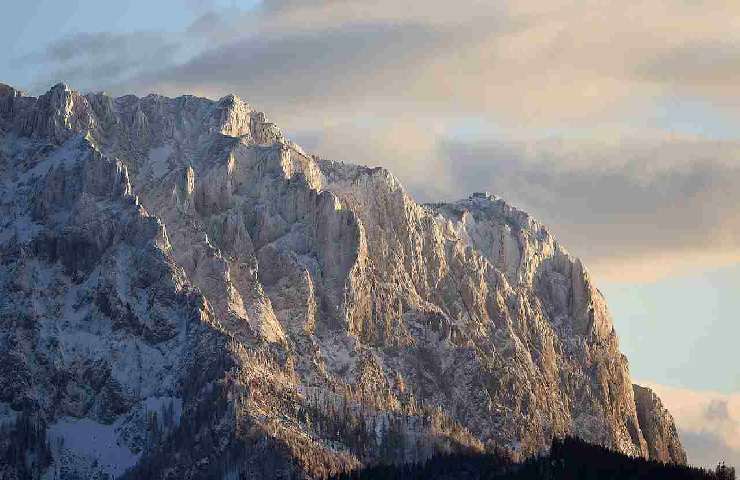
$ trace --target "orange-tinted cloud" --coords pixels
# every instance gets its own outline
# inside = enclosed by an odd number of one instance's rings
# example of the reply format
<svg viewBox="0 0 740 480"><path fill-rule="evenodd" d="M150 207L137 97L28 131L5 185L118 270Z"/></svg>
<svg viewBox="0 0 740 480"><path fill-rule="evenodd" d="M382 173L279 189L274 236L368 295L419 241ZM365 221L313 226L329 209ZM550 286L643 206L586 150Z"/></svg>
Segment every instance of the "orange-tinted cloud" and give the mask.
<svg viewBox="0 0 740 480"><path fill-rule="evenodd" d="M740 393L730 394L676 388L659 385L649 385L660 396L664 404L671 412L678 426L681 438L687 451L690 463L714 468L720 460L740 467Z"/></svg>

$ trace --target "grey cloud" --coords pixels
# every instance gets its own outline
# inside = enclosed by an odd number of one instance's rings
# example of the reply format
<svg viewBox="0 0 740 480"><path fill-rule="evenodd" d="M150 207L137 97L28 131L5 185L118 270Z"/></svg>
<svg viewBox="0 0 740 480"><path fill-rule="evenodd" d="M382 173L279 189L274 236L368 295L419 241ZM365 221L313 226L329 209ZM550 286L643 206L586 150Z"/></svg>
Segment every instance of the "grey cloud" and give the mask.
<svg viewBox="0 0 740 480"><path fill-rule="evenodd" d="M740 451L728 443L728 439L737 438L738 426L737 422L732 416L730 412L727 399L714 398L709 401L701 415L700 425L694 425L694 429L681 429L680 434L685 448L690 454L690 460L700 465L712 466L722 461L740 467Z"/></svg>
<svg viewBox="0 0 740 480"><path fill-rule="evenodd" d="M705 415L707 420L712 421L727 422L731 418L728 407L728 402L725 400L717 399L713 399L709 404L706 409Z"/></svg>
<svg viewBox="0 0 740 480"><path fill-rule="evenodd" d="M113 50L117 50L121 42L121 37L107 32L93 33L84 32L63 38L48 46L45 51L29 55L25 60L40 62L48 61L57 62L65 62L83 56L90 56L94 57L103 55Z"/></svg>
<svg viewBox="0 0 740 480"><path fill-rule="evenodd" d="M709 391L683 389L654 384L650 386L661 398L675 419L678 427L681 440L687 452L689 463L712 468L722 461L740 467L740 438L737 433L740 426L740 394L725 394Z"/></svg>
<svg viewBox="0 0 740 480"><path fill-rule="evenodd" d="M170 93L185 91L217 96L236 92L255 105L263 105L271 111L283 111L294 114L307 107L319 109L323 112L339 109L356 112L368 106L375 112L417 109L453 111L461 107L480 110L483 95L479 83L484 75L475 65L482 62L486 68L495 55L493 51L480 52L480 45L490 43L498 35L520 27L506 23L504 15L496 15L496 8L473 8L465 18L446 22L443 13L455 13L458 18L465 9L430 7L431 15L418 15L419 8L400 8L397 2L380 1L375 3L344 1L329 2L290 1L286 2L266 2L257 10L248 12L231 9L206 12L189 25L188 33L208 38L208 48L180 64L149 72L119 86L118 91L131 90L141 93L151 91Z"/></svg>
<svg viewBox="0 0 740 480"><path fill-rule="evenodd" d="M551 225L570 249L598 265L599 261L610 257L620 261L673 252L677 255L696 250L740 250L740 223L735 212L740 199L740 164L730 161L737 158L739 144L728 142L720 145L678 140L670 143L639 143L617 146L599 146L588 164L580 164L546 143L533 145L509 143L478 145L455 142L446 144L442 153L448 162L456 196L475 190L490 190L529 210ZM655 164L667 160L669 165L655 170ZM586 155L595 149L583 147Z"/></svg>
<svg viewBox="0 0 740 480"><path fill-rule="evenodd" d="M682 443L687 452L689 462L695 465L703 466L711 468L719 463L724 461L729 465L740 466L740 451L729 446L720 435L712 432L705 432L689 431L680 429L679 432Z"/></svg>
<svg viewBox="0 0 740 480"><path fill-rule="evenodd" d="M740 43L733 43L726 41L704 41L691 42L661 51L650 58L637 67L637 73L647 79L682 86L710 87L715 86L730 86L735 87L740 79Z"/></svg>
<svg viewBox="0 0 740 480"><path fill-rule="evenodd" d="M117 90L153 91L194 90L220 95L232 91L246 95L249 100L275 108L275 101L300 107L329 105L362 108L366 102L377 103L375 110L424 110L431 114L464 113L484 114L502 121L548 122L571 118L592 123L597 116L614 114L621 108L640 108L654 100L656 90L643 79L658 79L655 83L670 84L678 68L686 74L707 71L721 77L733 59L732 38L725 40L726 48L716 47L718 20L732 18L732 8L711 10L659 0L618 5L585 4L571 0L509 2L399 2L395 0L265 0L254 9L217 8L215 1L187 0L188 8L201 14L183 34L148 40L148 48L139 48L141 35L83 34L62 40L40 56L57 72L74 74L76 57L84 68L105 52L118 52L122 58L120 68L101 79L105 82L118 81ZM625 29L609 18L620 18L624 13L640 19L625 35ZM207 51L192 47L192 43L208 38ZM707 68L693 68L697 58L709 59ZM191 58L173 60L173 50L190 54ZM692 50L681 50L690 40L699 46ZM666 17L677 20L665 26ZM162 43L171 50L157 48ZM127 55L132 49L140 55Z"/></svg>
<svg viewBox="0 0 740 480"><path fill-rule="evenodd" d="M98 89L127 80L133 77L174 63L180 44L176 36L153 32L118 33L99 32L95 33L78 33L64 37L49 45L45 49L17 58L15 62L19 65L29 65L39 70L39 77L33 89L45 88L51 83L62 80L72 84L81 89L94 88Z"/></svg>
<svg viewBox="0 0 740 480"><path fill-rule="evenodd" d="M288 34L257 36L248 36L207 51L179 66L142 78L140 82L153 88L162 84L185 89L190 86L206 83L213 89L237 92L253 103L280 106L290 103L293 107L317 104L323 108L340 102L344 98L352 97L355 101L365 95L397 97L402 96L418 71L418 64L448 46L454 33L418 25L399 26L378 24L316 32L300 32Z"/></svg>

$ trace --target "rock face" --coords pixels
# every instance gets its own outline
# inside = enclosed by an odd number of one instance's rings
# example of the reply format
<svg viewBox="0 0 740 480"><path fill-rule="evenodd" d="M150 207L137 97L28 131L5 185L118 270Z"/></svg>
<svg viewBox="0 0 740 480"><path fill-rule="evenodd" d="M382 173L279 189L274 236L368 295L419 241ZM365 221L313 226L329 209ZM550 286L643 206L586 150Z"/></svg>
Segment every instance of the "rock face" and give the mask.
<svg viewBox="0 0 740 480"><path fill-rule="evenodd" d="M647 442L650 458L667 463L687 464L686 454L682 446L671 414L663 405L660 399L651 389L637 385L633 385L638 418L642 432Z"/></svg>
<svg viewBox="0 0 740 480"><path fill-rule="evenodd" d="M34 455L19 455L5 473L9 477L33 470L64 478L127 474L132 478L291 478L318 477L373 463L422 461L436 451L508 449L518 457L544 450L553 436L572 434L635 456L686 462L672 420L657 400L643 401L643 391L633 385L604 301L580 261L570 256L540 223L496 197L481 193L451 204L417 205L388 170L332 162L307 154L264 117L234 95L215 101L193 97L82 95L61 84L36 99L0 84L0 419L12 439L25 441ZM85 442L91 431L105 442Z"/></svg>

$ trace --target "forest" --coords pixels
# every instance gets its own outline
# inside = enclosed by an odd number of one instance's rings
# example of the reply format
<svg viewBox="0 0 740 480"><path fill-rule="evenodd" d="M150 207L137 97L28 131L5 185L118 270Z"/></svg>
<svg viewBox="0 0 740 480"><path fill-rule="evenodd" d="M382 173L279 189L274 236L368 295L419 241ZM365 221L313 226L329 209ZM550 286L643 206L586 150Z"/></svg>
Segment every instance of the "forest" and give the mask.
<svg viewBox="0 0 740 480"><path fill-rule="evenodd" d="M376 466L336 476L335 480L519 480L626 480L639 479L662 480L735 480L735 468L721 463L713 470L681 465L669 464L627 456L603 447L590 444L576 438L553 439L549 454L532 458L520 463L512 462L505 453L436 455L421 464L391 466L387 465Z"/></svg>

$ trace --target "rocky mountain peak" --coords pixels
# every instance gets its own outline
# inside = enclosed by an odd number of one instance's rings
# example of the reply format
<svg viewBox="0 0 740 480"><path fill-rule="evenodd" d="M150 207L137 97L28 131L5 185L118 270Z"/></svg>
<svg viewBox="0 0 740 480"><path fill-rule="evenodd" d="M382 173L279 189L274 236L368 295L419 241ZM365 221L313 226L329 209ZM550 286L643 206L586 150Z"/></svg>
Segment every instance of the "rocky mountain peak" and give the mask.
<svg viewBox="0 0 740 480"><path fill-rule="evenodd" d="M0 294L3 317L13 320L0 325L0 363L14 367L0 372L0 423L33 414L43 438L55 445L42 468L63 478L130 472L131 476L210 478L242 473L248 478L278 475L255 470L253 465L277 465L282 477L323 476L363 465L420 461L437 452L502 448L522 457L546 449L553 436L573 435L633 455L685 462L671 417L632 383L604 300L581 262L567 253L541 223L493 195L477 193L455 203L417 204L390 171L319 159L285 138L279 128L234 95L214 100L192 97L82 95L62 85L36 99L0 87ZM103 446L90 446L73 440L92 431L111 440Z"/></svg>
<svg viewBox="0 0 740 480"><path fill-rule="evenodd" d="M23 92L16 89L9 85L0 82L0 97L9 97L22 96Z"/></svg>

